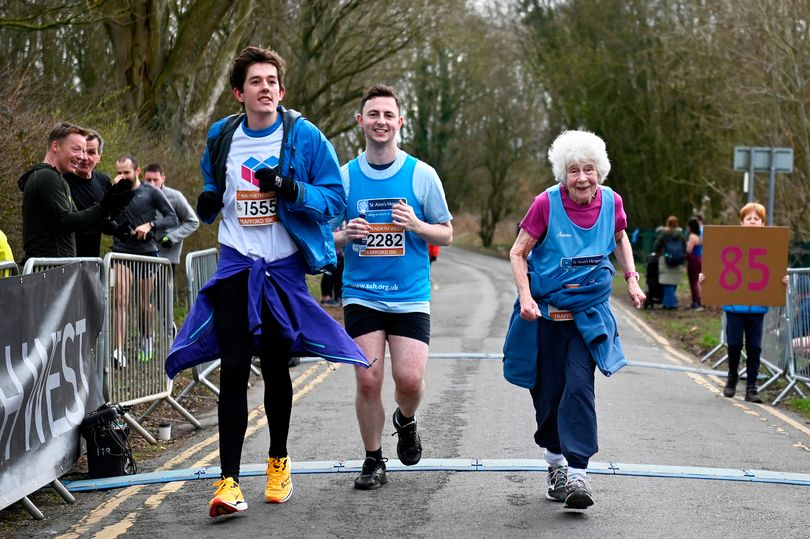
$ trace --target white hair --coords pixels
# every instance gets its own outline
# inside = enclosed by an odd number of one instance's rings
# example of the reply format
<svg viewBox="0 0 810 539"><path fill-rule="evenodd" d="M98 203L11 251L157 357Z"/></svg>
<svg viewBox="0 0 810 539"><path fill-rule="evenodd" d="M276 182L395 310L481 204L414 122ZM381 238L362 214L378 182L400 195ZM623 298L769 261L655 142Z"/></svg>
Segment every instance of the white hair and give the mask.
<svg viewBox="0 0 810 539"><path fill-rule="evenodd" d="M606 150L605 142L598 136L590 132L575 130L569 130L561 133L554 141L548 151L548 158L551 164L554 177L561 183L565 183L567 175L567 166L572 163L582 163L586 161L592 161L597 170L599 183L603 183L609 172L611 167Z"/></svg>

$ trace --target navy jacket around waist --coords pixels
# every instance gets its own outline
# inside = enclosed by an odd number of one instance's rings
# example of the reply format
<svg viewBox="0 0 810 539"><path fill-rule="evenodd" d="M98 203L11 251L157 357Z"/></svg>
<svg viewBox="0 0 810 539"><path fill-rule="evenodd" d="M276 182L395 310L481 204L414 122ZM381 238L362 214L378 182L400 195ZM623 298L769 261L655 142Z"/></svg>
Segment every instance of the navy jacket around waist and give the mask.
<svg viewBox="0 0 810 539"><path fill-rule="evenodd" d="M571 311L575 323L599 370L606 376L610 376L627 364L623 349L618 333L617 324L609 305L612 282L615 270L609 261L605 260L584 277L578 288L565 288L563 283L551 278L543 278L534 273L529 274L532 297L538 302L550 303L559 309ZM508 382L530 389L535 386L537 375L537 356L543 352L537 338L537 320L527 321L520 317L519 299L515 304L504 344L504 375Z"/></svg>

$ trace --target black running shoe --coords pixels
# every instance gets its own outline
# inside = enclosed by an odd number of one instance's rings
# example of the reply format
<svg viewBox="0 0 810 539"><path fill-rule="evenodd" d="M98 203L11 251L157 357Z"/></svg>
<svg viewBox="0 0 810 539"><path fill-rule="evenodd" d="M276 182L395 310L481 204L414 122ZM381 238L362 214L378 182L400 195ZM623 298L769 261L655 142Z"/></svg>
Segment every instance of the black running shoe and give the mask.
<svg viewBox="0 0 810 539"><path fill-rule="evenodd" d="M406 424L402 425L402 414L398 407L393 416L393 423L396 430L395 434L399 436L397 447L397 454L400 461L406 466L415 465L420 461L422 452L421 440L417 431L417 425L415 419Z"/></svg>
<svg viewBox="0 0 810 539"><path fill-rule="evenodd" d="M385 462L388 459L378 460L372 457L368 457L364 461L361 472L358 477L354 480L354 488L361 490L371 490L376 489L387 483L386 467Z"/></svg>
<svg viewBox="0 0 810 539"><path fill-rule="evenodd" d="M746 392L745 401L756 403L764 403L760 396L756 387L748 387Z"/></svg>

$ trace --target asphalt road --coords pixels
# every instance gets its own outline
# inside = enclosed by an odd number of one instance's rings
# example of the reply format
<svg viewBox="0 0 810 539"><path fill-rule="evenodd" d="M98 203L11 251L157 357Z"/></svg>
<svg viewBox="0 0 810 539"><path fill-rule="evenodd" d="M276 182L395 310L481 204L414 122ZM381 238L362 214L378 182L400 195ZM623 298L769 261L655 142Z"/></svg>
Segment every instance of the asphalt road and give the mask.
<svg viewBox="0 0 810 539"><path fill-rule="evenodd" d="M810 531L810 487L719 480L592 474L596 505L585 511L571 511L543 499L544 473L513 470L503 472L389 471L389 484L375 492L353 491L353 473L295 474L293 498L282 506L262 503L263 477L244 477L241 484L250 507L245 513L217 519L207 517L207 503L214 490L208 479L148 485L77 494L77 505L48 508L46 521L22 524L17 537L265 537L631 537L806 537ZM700 374L628 367L609 379L597 374L600 450L591 463L662 466L692 466L710 469L757 469L810 474L810 425L780 409L721 397L722 380ZM533 442L533 412L528 392L504 381L499 361L466 358L430 360L425 398L417 415L426 459L542 459L542 453ZM507 261L446 247L433 267L432 353L499 353L515 294ZM294 467L317 461L360 461L364 455L353 410L354 384L351 366L330 367L322 362L293 368L296 389L289 448ZM629 360L699 367L695 359L672 348L626 308L613 305ZM183 469L218 463L215 427L210 416L202 419L208 426L155 462L140 463L146 469ZM243 455L243 466L263 463L269 438L261 409L251 424ZM385 436L382 449L396 469L396 437ZM385 386L387 414L394 410L390 379ZM260 405L259 385L251 392L251 403Z"/></svg>

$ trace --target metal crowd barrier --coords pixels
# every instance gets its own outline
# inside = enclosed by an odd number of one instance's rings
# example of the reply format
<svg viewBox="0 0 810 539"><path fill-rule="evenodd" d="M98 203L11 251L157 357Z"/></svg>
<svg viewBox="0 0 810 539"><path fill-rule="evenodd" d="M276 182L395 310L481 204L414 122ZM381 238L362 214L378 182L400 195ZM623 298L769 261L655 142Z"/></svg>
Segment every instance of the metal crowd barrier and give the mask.
<svg viewBox="0 0 810 539"><path fill-rule="evenodd" d="M97 265L102 288L106 294L106 274L102 271L103 267L101 258L85 257L74 257L72 258L29 258L24 265L23 274L27 275L54 269L66 265L76 263L91 263ZM98 355L103 351L106 324L106 320L102 325L102 330L95 347L98 378L103 381L103 362L98 360ZM44 519L44 515L32 501L27 496L19 501L23 508L33 517L38 520ZM71 504L75 503L75 499L59 480L57 478L49 484L66 502ZM11 275L16 275L20 272L15 262L2 262L0 266L0 270L11 272ZM106 295L104 300L106 302Z"/></svg>
<svg viewBox="0 0 810 539"><path fill-rule="evenodd" d="M788 370L790 351L790 346L787 307L771 307L764 318L761 354L761 363L770 373L770 378L758 388L761 392L781 377L786 376ZM786 303L789 302L789 292L786 292Z"/></svg>
<svg viewBox="0 0 810 539"><path fill-rule="evenodd" d="M108 253L104 259L104 269L109 287L107 306L108 336L104 351L106 370L105 396L108 402L128 406L150 402L166 401L195 427L201 428L199 421L171 397L172 382L165 374L163 366L173 337L174 295L171 265L168 259L119 253ZM156 443L156 439L127 412L123 417L134 430L152 444Z"/></svg>
<svg viewBox="0 0 810 539"><path fill-rule="evenodd" d="M719 342L714 348L701 358L701 362L704 363L711 357L727 346L726 339L726 320L725 311L722 314ZM727 354L711 366L713 370L727 359Z"/></svg>
<svg viewBox="0 0 810 539"><path fill-rule="evenodd" d="M810 388L810 268L796 268L788 270L789 280L787 301L788 333L790 345L787 349L788 360L786 376L788 380L788 384L772 403L776 405L788 395L791 391L795 391L804 398L799 382Z"/></svg>
<svg viewBox="0 0 810 539"><path fill-rule="evenodd" d="M0 278L9 277L19 275L19 268L17 264L13 261L0 261Z"/></svg>
<svg viewBox="0 0 810 539"><path fill-rule="evenodd" d="M763 389L785 374L786 354L784 347L787 340L785 334L787 330L786 310L780 306L779 308L771 308L764 318L764 331L762 347L761 364L769 371L768 379L759 389ZM727 347L726 334L727 317L725 312L722 313L720 336L720 343L700 359L702 363L706 362L710 357ZM727 353L710 366L713 371L727 361L728 357ZM745 365L741 363L738 375L744 380L747 376ZM741 352L741 359L747 360L747 355L744 348Z"/></svg>

